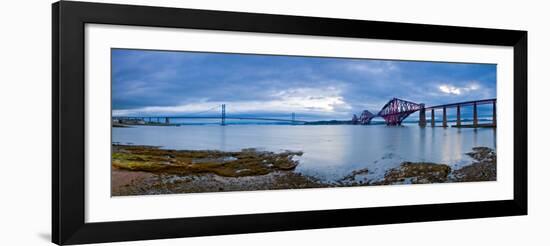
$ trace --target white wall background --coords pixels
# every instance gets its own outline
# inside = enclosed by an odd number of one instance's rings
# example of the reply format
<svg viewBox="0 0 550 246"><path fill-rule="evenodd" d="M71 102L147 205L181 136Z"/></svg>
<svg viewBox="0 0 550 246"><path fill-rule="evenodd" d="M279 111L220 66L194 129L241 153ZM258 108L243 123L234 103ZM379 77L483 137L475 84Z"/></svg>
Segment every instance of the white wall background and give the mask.
<svg viewBox="0 0 550 246"><path fill-rule="evenodd" d="M208 9L361 19L453 25L529 30L529 216L497 218L329 229L164 240L118 243L113 245L251 245L348 245L352 244L411 245L548 245L550 241L547 234L550 222L550 184L547 180L550 172L550 164L546 157L548 132L545 100L550 92L550 75L546 72L550 53L550 30L545 22L550 21L545 1L515 1L489 0L485 1L467 0L458 1L416 0L383 1L345 0L332 1L282 0L257 1L249 0L216 1L211 0L124 0L96 0L100 2L112 2ZM51 0L4 1L0 9L0 113L0 192L2 196L0 204L0 245L48 245L50 240L50 224L51 92Z"/></svg>

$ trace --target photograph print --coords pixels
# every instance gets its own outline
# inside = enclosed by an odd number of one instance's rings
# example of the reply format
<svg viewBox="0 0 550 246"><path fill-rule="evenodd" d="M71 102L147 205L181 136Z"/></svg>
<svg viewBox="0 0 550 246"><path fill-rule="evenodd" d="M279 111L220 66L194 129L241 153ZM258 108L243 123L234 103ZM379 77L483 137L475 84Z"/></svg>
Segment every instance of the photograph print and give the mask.
<svg viewBox="0 0 550 246"><path fill-rule="evenodd" d="M148 50L113 48L111 52L112 119L111 178L111 196L266 190L393 185L436 185L440 183L496 181L496 64L390 60L354 58Z"/></svg>

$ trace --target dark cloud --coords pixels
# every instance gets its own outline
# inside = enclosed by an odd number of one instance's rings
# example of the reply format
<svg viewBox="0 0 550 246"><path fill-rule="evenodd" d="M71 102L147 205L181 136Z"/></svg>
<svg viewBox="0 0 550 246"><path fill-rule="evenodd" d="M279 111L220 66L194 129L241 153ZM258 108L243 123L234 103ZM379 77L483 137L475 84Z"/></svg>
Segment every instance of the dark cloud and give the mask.
<svg viewBox="0 0 550 246"><path fill-rule="evenodd" d="M375 112L394 96L428 105L496 97L496 65L423 62L387 61L360 59L346 59L256 55L222 54L209 53L152 51L115 49L112 53L112 67L113 109L120 114L131 112L152 111L157 110L175 113L203 109L217 103L227 103L233 110L245 113L283 113L285 109L311 114L324 115L332 113L345 117L366 109Z"/></svg>

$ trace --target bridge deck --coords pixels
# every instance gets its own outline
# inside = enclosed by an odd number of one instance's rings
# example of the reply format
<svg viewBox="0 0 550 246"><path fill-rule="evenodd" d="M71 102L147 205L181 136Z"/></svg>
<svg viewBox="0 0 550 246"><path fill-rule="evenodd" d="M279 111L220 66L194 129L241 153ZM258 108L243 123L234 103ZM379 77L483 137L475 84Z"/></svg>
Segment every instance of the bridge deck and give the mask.
<svg viewBox="0 0 550 246"><path fill-rule="evenodd" d="M439 105L427 107L424 109L434 109L445 108L454 107L459 106L457 105L464 106L473 105L474 103L478 105L486 104L490 104L497 101L495 100L497 99L485 99L483 100L478 100L470 101L455 103Z"/></svg>

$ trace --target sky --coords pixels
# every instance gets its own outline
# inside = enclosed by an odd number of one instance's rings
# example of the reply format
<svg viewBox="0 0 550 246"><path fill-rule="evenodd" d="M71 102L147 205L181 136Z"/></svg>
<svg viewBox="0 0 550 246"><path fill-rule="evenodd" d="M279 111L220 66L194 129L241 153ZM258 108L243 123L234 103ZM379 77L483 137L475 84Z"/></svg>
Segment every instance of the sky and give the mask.
<svg viewBox="0 0 550 246"><path fill-rule="evenodd" d="M311 120L348 119L366 109L376 114L391 98L401 98L428 106L496 97L496 64L476 64L337 58L238 54L194 52L112 49L112 107L114 116L151 116L220 115L220 104L226 104L227 115L242 116L288 117L293 111L298 119ZM487 110L481 109L480 116Z"/></svg>

